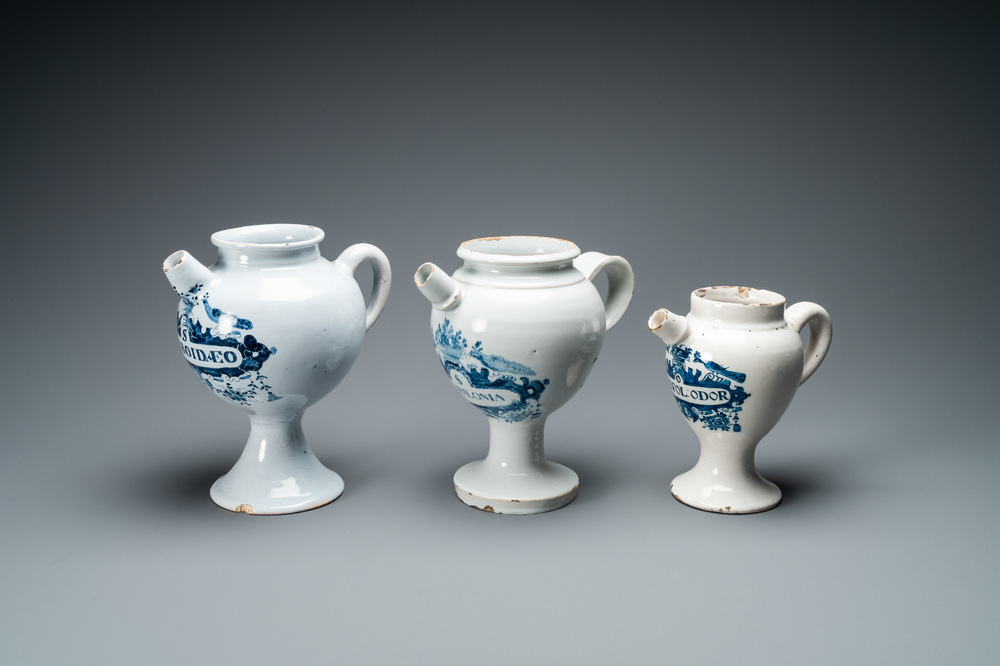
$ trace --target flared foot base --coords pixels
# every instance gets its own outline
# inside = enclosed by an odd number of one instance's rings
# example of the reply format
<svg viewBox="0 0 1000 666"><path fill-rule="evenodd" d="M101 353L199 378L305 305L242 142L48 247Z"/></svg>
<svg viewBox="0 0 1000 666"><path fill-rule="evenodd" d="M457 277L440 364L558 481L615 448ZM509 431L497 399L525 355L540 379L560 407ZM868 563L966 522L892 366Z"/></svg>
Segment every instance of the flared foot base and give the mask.
<svg viewBox="0 0 1000 666"><path fill-rule="evenodd" d="M260 515L273 515L303 512L329 504L341 496L345 486L343 479L335 472L323 466L316 459L316 464L292 470L283 478L272 478L254 474L241 473L239 465L214 483L210 492L212 500L221 507L235 512Z"/></svg>
<svg viewBox="0 0 1000 666"><path fill-rule="evenodd" d="M271 515L295 513L314 509L336 500L344 492L344 481L338 474L327 468L317 459L306 442L301 426L301 413L280 416L250 415L251 431L241 456L232 469L213 484L210 493L212 500L221 507L238 513Z"/></svg>
<svg viewBox="0 0 1000 666"><path fill-rule="evenodd" d="M454 480L457 495L465 504L487 512L502 514L533 514L551 511L567 505L576 497L579 481L577 474L563 465L546 461L532 467L530 472L522 474L510 474L483 461L477 461L464 466L455 473Z"/></svg>
<svg viewBox="0 0 1000 666"><path fill-rule="evenodd" d="M745 473L735 480L729 474L728 483L721 483L720 475L706 471L702 471L697 467L676 477L670 485L671 492L675 499L691 507L715 513L740 514L759 513L773 508L781 502L781 491L776 485L755 473Z"/></svg>

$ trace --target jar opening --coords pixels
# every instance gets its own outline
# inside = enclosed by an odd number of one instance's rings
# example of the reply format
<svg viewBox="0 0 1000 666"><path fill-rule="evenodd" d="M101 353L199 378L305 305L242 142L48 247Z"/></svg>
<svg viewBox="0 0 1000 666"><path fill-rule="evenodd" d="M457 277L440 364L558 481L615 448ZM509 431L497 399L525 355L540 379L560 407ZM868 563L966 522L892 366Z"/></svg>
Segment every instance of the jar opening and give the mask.
<svg viewBox="0 0 1000 666"><path fill-rule="evenodd" d="M266 225L255 225L233 228L214 233L211 238L213 244L219 247L241 247L263 249L281 249L298 248L317 244L324 238L324 232L317 227L307 225L291 224L268 224Z"/></svg>
<svg viewBox="0 0 1000 666"><path fill-rule="evenodd" d="M571 260L580 254L579 248L572 242L556 238L532 236L503 236L474 239L462 243L457 253L460 258L476 262L495 263L538 263L559 262Z"/></svg>
<svg viewBox="0 0 1000 666"><path fill-rule="evenodd" d="M717 303L739 305L764 306L771 306L783 304L785 300L783 296L773 291L739 286L716 286L699 289L694 292L694 296L703 300Z"/></svg>

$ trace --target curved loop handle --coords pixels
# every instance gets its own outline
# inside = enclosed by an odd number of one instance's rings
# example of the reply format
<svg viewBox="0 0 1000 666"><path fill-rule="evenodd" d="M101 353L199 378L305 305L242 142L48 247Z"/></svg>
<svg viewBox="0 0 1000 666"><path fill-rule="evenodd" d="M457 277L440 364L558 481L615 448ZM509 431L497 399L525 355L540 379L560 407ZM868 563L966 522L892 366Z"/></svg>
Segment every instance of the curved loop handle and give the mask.
<svg viewBox="0 0 1000 666"><path fill-rule="evenodd" d="M587 252L576 257L573 262L574 267L578 270L591 282L601 271L606 271L608 279L608 293L604 302L606 317L606 330L610 330L622 317L626 311L632 299L634 288L634 273L629 263L623 258L619 256L611 256L596 252Z"/></svg>
<svg viewBox="0 0 1000 666"><path fill-rule="evenodd" d="M365 243L359 243L346 248L334 262L352 276L356 269L364 260L371 264L373 272L373 289L371 297L366 307L366 331L370 329L384 309L388 296L391 284L391 270L389 262L385 254L378 248L373 245Z"/></svg>
<svg viewBox="0 0 1000 666"><path fill-rule="evenodd" d="M808 322L810 329L808 345L804 350L804 364L801 378L799 383L800 387L818 368L823 361L829 349L832 338L832 324L829 314L824 308L817 304L809 302L800 302L788 307L785 312L785 321L798 333Z"/></svg>

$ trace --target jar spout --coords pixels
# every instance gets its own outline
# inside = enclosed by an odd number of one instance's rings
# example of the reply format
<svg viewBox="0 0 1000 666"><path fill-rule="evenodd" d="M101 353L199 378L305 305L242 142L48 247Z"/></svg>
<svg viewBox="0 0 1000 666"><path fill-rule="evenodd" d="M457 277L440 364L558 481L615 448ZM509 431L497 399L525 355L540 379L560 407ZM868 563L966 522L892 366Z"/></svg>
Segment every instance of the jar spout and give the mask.
<svg viewBox="0 0 1000 666"><path fill-rule="evenodd" d="M432 263L427 262L420 266L414 276L414 281L418 289L431 303L435 310L448 310L458 305L461 298L462 288L459 282Z"/></svg>
<svg viewBox="0 0 1000 666"><path fill-rule="evenodd" d="M648 329L669 345L678 343L684 338L687 332L688 324L685 317L673 313L665 309L661 308L654 312L648 320Z"/></svg>
<svg viewBox="0 0 1000 666"><path fill-rule="evenodd" d="M208 282L212 277L211 271L186 251L181 250L173 253L163 262L163 271L177 293L182 294L194 290Z"/></svg>

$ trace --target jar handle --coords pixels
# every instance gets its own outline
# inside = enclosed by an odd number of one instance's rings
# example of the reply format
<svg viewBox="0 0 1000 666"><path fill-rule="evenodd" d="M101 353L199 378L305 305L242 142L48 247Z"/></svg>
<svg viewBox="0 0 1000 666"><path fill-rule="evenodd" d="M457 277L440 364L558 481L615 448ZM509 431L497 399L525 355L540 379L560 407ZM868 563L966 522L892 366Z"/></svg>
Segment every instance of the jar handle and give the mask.
<svg viewBox="0 0 1000 666"><path fill-rule="evenodd" d="M832 324L829 314L824 308L817 304L809 302L800 302L788 307L785 312L785 322L799 333L808 322L810 330L808 343L804 350L804 364L801 378L799 383L800 387L818 368L823 361L829 349L832 338Z"/></svg>
<svg viewBox="0 0 1000 666"><path fill-rule="evenodd" d="M373 245L365 243L359 243L346 248L334 262L352 277L358 266L365 261L370 262L373 273L373 288L371 297L366 307L366 331L370 329L381 314L386 304L391 284L391 270L389 262L386 256L380 249Z"/></svg>
<svg viewBox="0 0 1000 666"><path fill-rule="evenodd" d="M587 252L576 257L573 262L574 267L578 270L591 282L600 272L606 272L608 279L608 293L604 303L606 318L606 330L610 330L623 316L631 301L634 289L634 273L629 263L623 258L619 256L611 256L596 252Z"/></svg>

